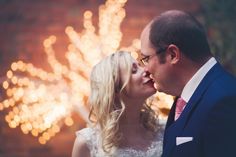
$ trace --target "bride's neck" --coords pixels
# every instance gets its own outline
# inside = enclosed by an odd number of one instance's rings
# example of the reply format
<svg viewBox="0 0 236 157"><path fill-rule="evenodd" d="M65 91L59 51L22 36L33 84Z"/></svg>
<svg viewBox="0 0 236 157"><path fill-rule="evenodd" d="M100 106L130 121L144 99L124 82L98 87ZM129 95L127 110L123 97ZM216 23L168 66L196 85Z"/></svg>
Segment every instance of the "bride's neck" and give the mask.
<svg viewBox="0 0 236 157"><path fill-rule="evenodd" d="M124 112L121 118L120 122L120 126L123 127L129 127L129 125L139 125L140 123L140 114L141 106L143 105L139 104L128 104L128 106L127 104Z"/></svg>
<svg viewBox="0 0 236 157"><path fill-rule="evenodd" d="M129 134L134 132L138 133L139 132L144 132L145 130L141 121L140 120L140 115L141 109L143 105L145 102L145 100L141 99L131 99L127 97L123 99L124 102L126 107L124 112L122 116L121 117L119 125L120 129L120 130L122 133L123 134Z"/></svg>
<svg viewBox="0 0 236 157"><path fill-rule="evenodd" d="M137 131L135 132L143 131L143 129L145 129L143 126L142 122L140 120L140 108L136 108L131 106L132 107L126 108L125 112L121 118L119 126L120 126L120 131L124 134L133 133L131 132Z"/></svg>
<svg viewBox="0 0 236 157"><path fill-rule="evenodd" d="M153 132L147 130L141 122L140 119L140 110L138 113L134 114L128 114L126 118L123 119L120 124L120 133L122 134L122 138L120 142L120 147L133 147L139 149L143 149L141 148L145 147L150 144L150 142L153 138Z"/></svg>

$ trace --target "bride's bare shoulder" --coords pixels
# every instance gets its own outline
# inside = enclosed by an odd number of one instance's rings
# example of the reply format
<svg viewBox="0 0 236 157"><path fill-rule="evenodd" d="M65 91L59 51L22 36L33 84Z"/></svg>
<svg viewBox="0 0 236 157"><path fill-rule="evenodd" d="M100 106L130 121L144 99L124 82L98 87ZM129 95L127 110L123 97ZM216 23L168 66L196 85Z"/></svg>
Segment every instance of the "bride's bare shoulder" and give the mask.
<svg viewBox="0 0 236 157"><path fill-rule="evenodd" d="M72 151L72 157L90 157L90 151L85 138L83 136L79 135L76 136L78 137L76 137Z"/></svg>

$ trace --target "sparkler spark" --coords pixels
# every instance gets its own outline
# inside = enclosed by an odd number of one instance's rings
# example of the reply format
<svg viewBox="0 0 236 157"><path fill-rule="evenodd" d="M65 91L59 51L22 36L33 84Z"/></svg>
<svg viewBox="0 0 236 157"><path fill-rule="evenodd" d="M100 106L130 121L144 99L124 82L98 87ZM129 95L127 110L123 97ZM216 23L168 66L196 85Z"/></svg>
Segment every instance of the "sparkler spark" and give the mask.
<svg viewBox="0 0 236 157"><path fill-rule="evenodd" d="M79 34L70 26L66 27L65 31L71 42L68 47L68 51L64 54L69 64L68 66L62 64L56 59L53 45L56 41L56 36L51 36L44 41L44 47L48 62L52 69L52 73L36 67L33 64L20 61L15 62L11 64L11 68L7 72L6 79L2 84L7 96L7 98L0 103L0 110L11 108L10 112L6 115L5 119L11 128L20 127L23 133L27 134L30 133L37 138L41 144L45 144L49 139L59 132L62 125L65 124L69 126L73 125L73 120L71 116L72 111L76 110L83 118L87 123L88 111L85 102L89 94L89 76L92 66L104 57L111 53L116 51L120 46L122 35L120 28L121 23L125 17L125 9L123 8L127 0L107 0L105 4L99 6L99 27L98 34L95 33L96 29L92 23L92 12L87 10L84 14L84 28ZM130 51L134 57L138 57L136 52L140 49L140 41L135 39L130 47L120 49L122 49Z"/></svg>

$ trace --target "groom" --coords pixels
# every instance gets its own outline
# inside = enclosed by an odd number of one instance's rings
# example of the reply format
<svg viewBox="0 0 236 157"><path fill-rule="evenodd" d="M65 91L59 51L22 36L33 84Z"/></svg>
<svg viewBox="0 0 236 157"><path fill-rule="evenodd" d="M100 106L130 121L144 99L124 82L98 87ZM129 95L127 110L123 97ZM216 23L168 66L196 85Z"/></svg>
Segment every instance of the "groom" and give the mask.
<svg viewBox="0 0 236 157"><path fill-rule="evenodd" d="M192 16L184 12L175 10L171 10L163 13L154 19L146 26L141 35L141 55L144 57L140 60L144 63L146 71L150 72L156 83L156 87L158 91L176 96L176 100L171 108L167 122L164 137L162 157L232 157L236 156L236 80L233 76L226 72L213 56L212 56L203 26Z"/></svg>

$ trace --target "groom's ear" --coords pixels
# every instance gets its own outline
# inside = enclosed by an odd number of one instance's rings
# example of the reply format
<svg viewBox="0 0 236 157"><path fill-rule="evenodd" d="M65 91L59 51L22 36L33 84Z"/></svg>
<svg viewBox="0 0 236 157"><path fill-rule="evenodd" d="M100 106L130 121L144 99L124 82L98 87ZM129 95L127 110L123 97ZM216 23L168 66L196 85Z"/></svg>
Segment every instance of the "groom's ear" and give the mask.
<svg viewBox="0 0 236 157"><path fill-rule="evenodd" d="M175 64L179 62L178 61L180 60L180 54L181 56L180 50L176 45L172 44L170 44L167 49L167 52L166 53L168 54L168 58L171 64Z"/></svg>

